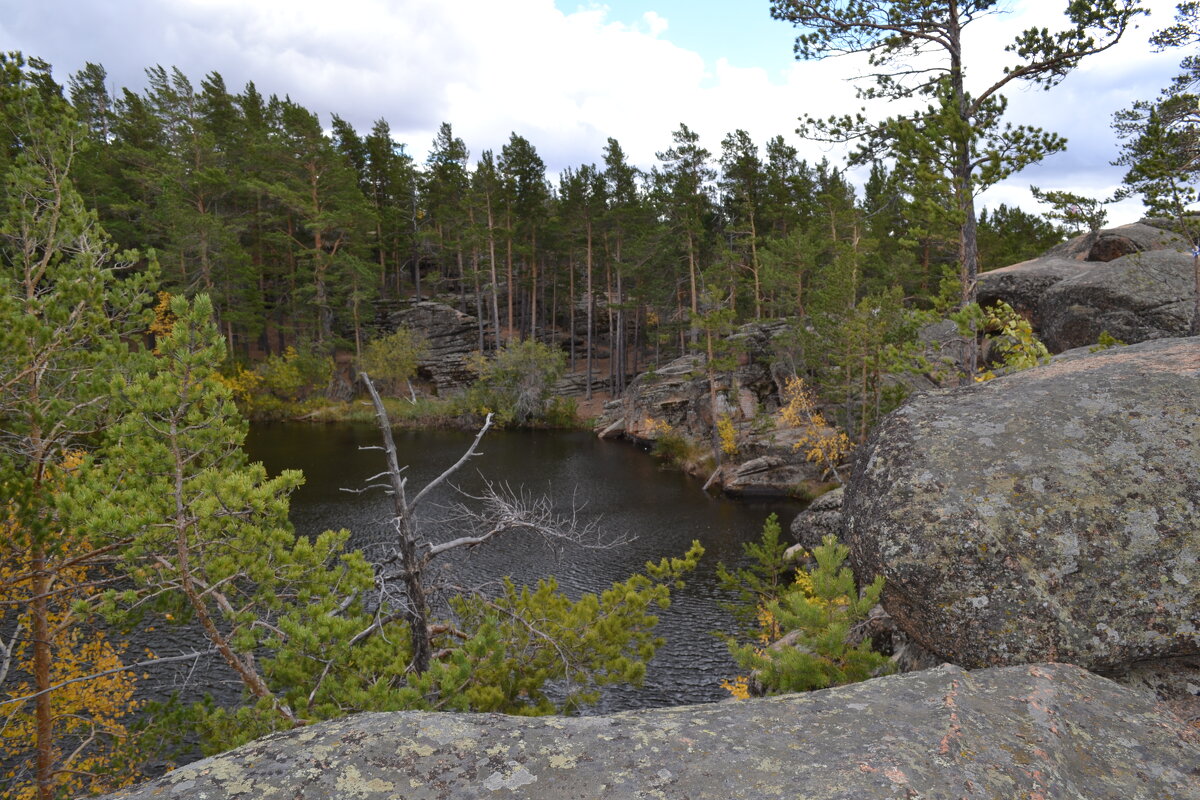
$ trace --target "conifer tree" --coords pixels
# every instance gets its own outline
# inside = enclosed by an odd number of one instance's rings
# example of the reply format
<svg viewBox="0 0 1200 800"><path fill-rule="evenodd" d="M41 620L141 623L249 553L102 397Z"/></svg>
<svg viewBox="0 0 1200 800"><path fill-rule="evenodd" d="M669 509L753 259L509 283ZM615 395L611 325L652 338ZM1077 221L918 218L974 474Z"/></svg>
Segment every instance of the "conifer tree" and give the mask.
<svg viewBox="0 0 1200 800"><path fill-rule="evenodd" d="M629 284L637 279L634 255L637 241L645 241L652 224L647 218L647 208L638 189L639 170L629 164L619 142L611 137L607 140L604 152L604 192L607 202L604 222L605 250L615 278L614 296L610 298L610 310L615 305L613 324L615 335L615 356L612 360L613 393L623 391L625 378L631 372L636 372L636 344L631 364L627 320ZM635 324L639 315L635 314Z"/></svg>
<svg viewBox="0 0 1200 800"><path fill-rule="evenodd" d="M521 328L532 338L537 338L538 322L539 262L539 236L547 221L550 196L545 176L545 164L530 141L514 133L500 151L498 166L508 186L510 215L507 226L511 231L509 260L512 260L511 248L519 242L519 252L525 265L529 281L529 293L524 316L528 319L528 325ZM510 269L509 292L510 310L515 289Z"/></svg>
<svg viewBox="0 0 1200 800"><path fill-rule="evenodd" d="M1001 91L1019 81L1050 90L1085 58L1115 46L1140 11L1138 0L1107 0L1066 4L1066 25L1059 31L1030 27L1005 48L1012 58L999 74L982 78L972 71L973 88L967 82L971 54L964 45L966 28L998 11L996 0L874 0L847 3L840 0L772 0L772 16L801 28L795 45L796 58L809 60L854 52L870 57L872 84L858 90L864 100L901 101L923 97L929 105L915 113L871 121L863 114L823 120L807 117L803 127L810 135L833 141L858 141L863 144L857 158L867 162L878 153L901 154L927 146L951 183L954 202L952 210L959 232L962 303L973 302L978 268L975 197L980 190L1065 147L1063 138L1032 126L1003 123L1007 103Z"/></svg>
<svg viewBox="0 0 1200 800"><path fill-rule="evenodd" d="M490 312L494 336L493 349L500 350L502 337L499 310L499 282L497 268L497 240L501 235L499 211L504 187L493 152L485 150L472 176L472 186L476 201L481 207L480 219L486 227L485 238L487 245ZM506 294L511 298L511 270ZM511 325L511 300L510 302L509 324Z"/></svg>
<svg viewBox="0 0 1200 800"><path fill-rule="evenodd" d="M686 271L690 316L697 319L700 314L700 292L703 287L701 273L703 266L701 253L712 203L709 187L716 174L710 165L711 153L699 144L699 135L683 123L672 135L674 146L656 155L663 164L661 172L655 172L662 205L675 236ZM699 332L693 328L688 338L695 344Z"/></svg>
<svg viewBox="0 0 1200 800"><path fill-rule="evenodd" d="M1200 250L1200 227L1194 218L1196 204L1200 199L1196 184L1200 171L1200 114L1196 89L1200 81L1200 58L1194 51L1181 60L1181 72L1157 99L1140 101L1114 116L1114 127L1123 143L1121 156L1113 163L1127 168L1123 188L1117 192L1114 200L1139 193L1150 212L1173 219L1179 231L1193 246L1195 300L1189 334L1200 335ZM1200 3L1189 0L1177 4L1174 24L1156 33L1151 41L1159 48L1194 46L1200 42Z"/></svg>
<svg viewBox="0 0 1200 800"><path fill-rule="evenodd" d="M15 56L0 56L0 93L3 110L4 191L0 211L0 353L0 425L6 433L0 442L0 482L5 500L3 512L11 544L28 563L25 615L28 621L35 700L33 733L37 798L47 800L54 795L63 765L58 758L58 730L52 686L56 656L51 603L55 594L72 591L69 565L87 564L100 547L63 522L53 475L71 453L106 425L115 409L106 387L111 376L133 368L139 358L126 339L145 327L146 287L152 276L124 276L137 254L118 255L71 182L71 171L78 146L86 134L59 93L51 91L47 65Z"/></svg>
<svg viewBox="0 0 1200 800"><path fill-rule="evenodd" d="M744 130L739 129L725 137L722 143L721 167L722 175L719 186L724 195L723 199L729 232L745 245L740 249L749 251L741 256L752 278L754 317L761 320L763 314L761 262L759 255L759 219L765 192L765 176L757 147Z"/></svg>
<svg viewBox="0 0 1200 800"><path fill-rule="evenodd" d="M467 169L469 153L463 140L455 136L449 123L442 122L427 160L424 187L424 203L430 218L431 234L443 276L457 274L460 290L463 282L463 257L468 225L468 203L469 177Z"/></svg>
<svg viewBox="0 0 1200 800"><path fill-rule="evenodd" d="M276 201L295 217L296 223L288 232L301 253L301 262L307 269L311 300L317 316L313 339L323 346L330 347L334 344L334 322L339 301L346 298L353 309L361 299L360 292L375 283L360 253L364 231L374 229L372 217L352 166L324 134L315 115L290 101L284 101L280 106L278 134L291 165L269 189ZM359 340L360 320L355 320L354 334Z"/></svg>

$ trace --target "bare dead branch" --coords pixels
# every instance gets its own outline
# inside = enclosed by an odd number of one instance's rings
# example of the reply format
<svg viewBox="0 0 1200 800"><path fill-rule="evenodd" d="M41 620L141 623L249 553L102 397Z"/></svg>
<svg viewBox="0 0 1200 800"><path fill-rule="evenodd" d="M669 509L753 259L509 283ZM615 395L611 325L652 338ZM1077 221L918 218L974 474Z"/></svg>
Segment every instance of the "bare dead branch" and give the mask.
<svg viewBox="0 0 1200 800"><path fill-rule="evenodd" d="M87 675L74 678L52 685L40 691L31 694L0 701L0 706L16 703L23 703L72 684L93 680L120 672L152 666L158 664L169 663L199 658L219 652L215 647L205 651L197 651L184 655L165 657L157 657Z"/></svg>
<svg viewBox="0 0 1200 800"><path fill-rule="evenodd" d="M418 493L409 506L409 510L413 511L427 494L463 466L469 459L478 454L477 449L482 438L492 425L493 419L493 413L489 412L486 417L483 425L469 448L457 462L428 484Z"/></svg>

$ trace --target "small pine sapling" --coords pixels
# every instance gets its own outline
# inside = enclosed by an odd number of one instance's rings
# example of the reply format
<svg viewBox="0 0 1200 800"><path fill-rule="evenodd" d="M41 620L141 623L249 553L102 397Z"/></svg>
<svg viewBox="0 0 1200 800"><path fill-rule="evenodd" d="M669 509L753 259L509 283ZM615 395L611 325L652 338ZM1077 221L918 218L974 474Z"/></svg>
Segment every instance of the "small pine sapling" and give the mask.
<svg viewBox="0 0 1200 800"><path fill-rule="evenodd" d="M746 698L753 692L769 694L812 690L861 681L888 671L890 663L886 656L874 651L868 639L854 646L846 642L853 626L865 619L871 608L878 603L884 580L880 576L860 592L856 591L852 571L844 564L850 550L831 535L811 552L816 565L810 570L799 570L790 584L784 581L789 570L783 563L784 546L778 540L778 524L771 518L765 526L761 543L746 545L746 552L759 563L733 574L720 565L717 575L723 587L736 591L743 601L732 609L743 626L743 642L731 637L726 641L738 666L750 673L721 684L735 698Z"/></svg>

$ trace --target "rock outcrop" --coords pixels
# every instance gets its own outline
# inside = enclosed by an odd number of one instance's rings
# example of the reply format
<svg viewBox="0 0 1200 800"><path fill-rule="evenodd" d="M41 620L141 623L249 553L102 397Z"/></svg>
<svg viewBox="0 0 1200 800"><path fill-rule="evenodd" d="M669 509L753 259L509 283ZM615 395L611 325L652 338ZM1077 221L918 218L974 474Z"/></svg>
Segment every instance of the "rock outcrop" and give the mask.
<svg viewBox="0 0 1200 800"><path fill-rule="evenodd" d="M732 497L795 496L821 484L821 468L809 463L794 446L802 432L782 424L778 418L779 386L771 368L775 337L789 329L787 320L746 324L729 338L730 347L739 354L737 368L720 374L715 392L710 392L704 354L687 354L635 378L619 400L609 403L595 427L602 437L624 437L647 447L668 432L684 436L703 449L711 449L715 420L725 417L737 428L738 455L726 459L717 476L723 491ZM707 479L715 464L699 467L695 474Z"/></svg>
<svg viewBox="0 0 1200 800"><path fill-rule="evenodd" d="M444 304L430 301L422 301L388 315L387 327L391 330L404 327L417 331L426 338L428 347L425 355L418 364L418 376L433 384L439 395L471 384L475 376L468 366L470 355L480 349L477 319Z"/></svg>
<svg viewBox="0 0 1200 800"><path fill-rule="evenodd" d="M1186 335L1191 321L1194 299L1193 258L1188 254L1168 249L1131 254L1094 267L1084 273L1062 280L1046 291L1039 304L1040 332L1047 347L1054 352L1091 344L1097 341L1102 331L1126 343Z"/></svg>
<svg viewBox="0 0 1200 800"><path fill-rule="evenodd" d="M790 533L797 546L809 551L822 544L824 536L833 535L842 540L844 488L838 487L817 497L808 507L795 516L790 527Z"/></svg>
<svg viewBox="0 0 1200 800"><path fill-rule="evenodd" d="M334 798L369 800L463 800L490 797L560 800L571 798L680 798L718 800L803 797L812 800L875 798L964 798L1075 797L1093 800L1194 800L1200 796L1200 734L1138 693L1069 665L1041 665L969 672L949 666L801 695L617 714L603 717L526 718L491 715L405 712L365 714L271 735L226 754L179 768L154 782L112 796L132 800L169 797L178 800L300 800Z"/></svg>
<svg viewBox="0 0 1200 800"><path fill-rule="evenodd" d="M1006 302L1018 312L1030 318L1035 328L1040 328L1039 308L1042 298L1051 287L1063 280L1085 274L1094 267L1095 263L1057 256L1044 256L979 274L977 299L981 306L989 306L1001 301Z"/></svg>
<svg viewBox="0 0 1200 800"><path fill-rule="evenodd" d="M1131 224L1082 235L1058 245L1040 257L980 274L978 281L978 300L984 307L1002 300L1027 317L1052 352L1095 343L1102 331L1130 343L1186 333L1191 307L1181 308L1193 296L1188 241L1167 228L1167 221L1149 219Z"/></svg>
<svg viewBox="0 0 1200 800"><path fill-rule="evenodd" d="M883 421L858 459L845 501L845 530L857 575L886 577L883 605L904 631L944 659L969 667L1060 660L1115 674L1143 660L1176 659L1200 654L1200 382L1200 338L1148 342L1069 359L974 386L919 395Z"/></svg>

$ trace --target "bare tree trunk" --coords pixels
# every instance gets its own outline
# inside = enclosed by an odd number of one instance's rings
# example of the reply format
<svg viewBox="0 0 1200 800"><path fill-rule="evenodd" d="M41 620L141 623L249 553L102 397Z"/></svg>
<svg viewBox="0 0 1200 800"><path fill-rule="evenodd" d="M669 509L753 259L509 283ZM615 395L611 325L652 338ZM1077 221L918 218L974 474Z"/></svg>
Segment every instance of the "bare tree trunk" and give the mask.
<svg viewBox="0 0 1200 800"><path fill-rule="evenodd" d="M585 400L591 401L592 396L593 357L594 345L593 333L594 327L593 252L592 225L590 218L586 221L586 301L587 305L586 322L587 327L586 334L586 377Z"/></svg>
<svg viewBox="0 0 1200 800"><path fill-rule="evenodd" d="M423 564L417 553L416 533L412 518L412 510L406 498L406 480L402 477L390 421L380 398L368 375L364 371L359 375L370 394L375 409L377 424L384 441L393 508L393 523L397 534L395 543L401 568L400 578L403 582L408 603L404 615L409 626L412 655L411 670L421 674L428 670L432 657L432 644L429 628L429 607L422 578Z"/></svg>
<svg viewBox="0 0 1200 800"><path fill-rule="evenodd" d="M494 326L494 349L499 350L501 339L498 304L498 284L496 266L496 256L493 212L490 193L487 199L489 261L491 289L491 300L492 322Z"/></svg>
<svg viewBox="0 0 1200 800"><path fill-rule="evenodd" d="M569 350L570 370L573 374L576 370L575 315L575 276L573 259L569 264L569 286L568 305L569 327Z"/></svg>
<svg viewBox="0 0 1200 800"><path fill-rule="evenodd" d="M478 251L473 250L472 254L473 280L474 291L476 300L476 315L478 331L478 340L479 350L481 354L485 352L485 320L482 290L479 279L478 258Z"/></svg>

